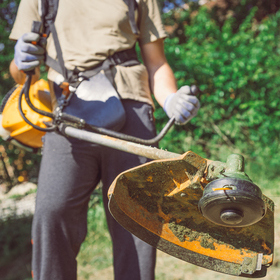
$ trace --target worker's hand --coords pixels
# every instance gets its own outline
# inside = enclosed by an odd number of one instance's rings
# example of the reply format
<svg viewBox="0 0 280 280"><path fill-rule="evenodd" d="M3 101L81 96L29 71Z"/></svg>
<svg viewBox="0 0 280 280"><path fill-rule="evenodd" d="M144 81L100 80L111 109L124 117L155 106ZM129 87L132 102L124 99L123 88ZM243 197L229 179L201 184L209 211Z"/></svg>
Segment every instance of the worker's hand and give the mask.
<svg viewBox="0 0 280 280"><path fill-rule="evenodd" d="M22 37L20 37L15 46L15 56L14 54L15 63L17 66L19 70L28 71L32 70L38 66L39 66L40 62L40 60L43 60L44 56L45 50L44 48L36 44L40 39L40 35L36 33L30 32L29 33L25 33Z"/></svg>
<svg viewBox="0 0 280 280"><path fill-rule="evenodd" d="M185 124L192 118L196 115L199 108L200 108L200 104L199 101L195 95L197 94L198 90L199 89L195 86L183 86L175 93L169 95L166 99L164 103L164 110L168 116L170 118L174 116L175 118L175 123L181 125Z"/></svg>

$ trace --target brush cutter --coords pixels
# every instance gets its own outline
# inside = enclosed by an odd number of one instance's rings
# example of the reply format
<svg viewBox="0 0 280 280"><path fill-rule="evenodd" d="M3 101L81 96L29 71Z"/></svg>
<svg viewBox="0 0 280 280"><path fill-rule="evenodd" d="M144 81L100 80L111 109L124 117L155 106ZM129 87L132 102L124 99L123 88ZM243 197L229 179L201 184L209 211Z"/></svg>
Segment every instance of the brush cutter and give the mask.
<svg viewBox="0 0 280 280"><path fill-rule="evenodd" d="M254 184L244 171L244 159L241 155L235 154L229 156L226 163L205 159L190 151L182 155L149 146L159 141L175 121L173 117L158 136L149 140L136 138L113 131L88 125L85 121L57 110L53 113L38 109L33 105L28 96L31 79L30 74L19 96L18 107L22 117L28 124L41 131L58 131L68 136L149 158L153 161L131 169L120 174L112 184L108 192L109 202L109 208L114 218L125 228L136 236L158 249L179 259L208 269L227 274L251 278L265 277L267 268L272 265L274 248L274 202L267 197L263 195L259 187ZM45 123L45 127L33 125L21 107L23 93L30 108L39 114L52 119L52 123Z"/></svg>
<svg viewBox="0 0 280 280"><path fill-rule="evenodd" d="M205 159L190 151L182 155L146 146L91 132L84 131L62 124L60 129L65 135L106 146L123 151L147 157L155 160L124 172L119 175L112 184L108 192L110 212L121 225L136 236L158 249L182 260L208 269L232 275L250 278L265 277L267 268L272 265L274 245L274 202L262 194L261 190L250 179L244 171L244 159L241 155L235 154L229 156L226 163Z"/></svg>

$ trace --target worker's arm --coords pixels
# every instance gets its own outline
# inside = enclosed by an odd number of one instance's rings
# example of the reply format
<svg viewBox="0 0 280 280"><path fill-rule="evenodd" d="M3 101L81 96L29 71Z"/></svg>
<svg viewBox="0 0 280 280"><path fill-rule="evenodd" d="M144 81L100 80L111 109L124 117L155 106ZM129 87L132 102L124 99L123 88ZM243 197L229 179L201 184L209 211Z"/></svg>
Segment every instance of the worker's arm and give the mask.
<svg viewBox="0 0 280 280"><path fill-rule="evenodd" d="M149 76L150 87L158 103L162 106L169 117L175 116L176 123L180 124L184 124L195 116L200 106L199 102L196 96L195 97L196 87L184 86L177 91L177 84L173 72L166 59L164 51L164 44L162 39L157 40L157 41L141 45L141 51L144 63L147 68Z"/></svg>
<svg viewBox="0 0 280 280"><path fill-rule="evenodd" d="M150 87L158 103L163 107L165 99L168 95L177 91L177 83L172 70L169 65L165 57L163 40L160 39L154 42L145 44L141 46L141 51L143 60L146 67L148 71L149 77Z"/></svg>
<svg viewBox="0 0 280 280"><path fill-rule="evenodd" d="M26 74L22 71L18 69L17 65L15 63L14 58L10 64L10 73L12 77L17 84L24 84L26 78ZM35 69L35 73L32 77L32 81L31 82L32 84L39 80L40 76L40 71L39 67L36 67Z"/></svg>
<svg viewBox="0 0 280 280"><path fill-rule="evenodd" d="M31 71L35 70L35 75L33 75L32 82L38 80L40 75L39 68L40 62L44 57L45 49L37 44L40 39L40 35L36 33L30 32L25 34L19 38L15 46L14 58L10 65L10 72L16 83L23 84L26 76L24 72Z"/></svg>

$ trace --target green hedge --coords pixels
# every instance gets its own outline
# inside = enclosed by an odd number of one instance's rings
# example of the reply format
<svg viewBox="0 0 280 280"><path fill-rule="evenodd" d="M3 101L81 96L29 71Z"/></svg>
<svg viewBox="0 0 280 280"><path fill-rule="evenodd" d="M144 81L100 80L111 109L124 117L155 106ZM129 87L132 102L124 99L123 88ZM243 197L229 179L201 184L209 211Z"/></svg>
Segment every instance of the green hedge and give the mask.
<svg viewBox="0 0 280 280"><path fill-rule="evenodd" d="M198 13L185 28L186 43L180 44L176 38L166 40L166 52L180 86L187 84L197 84L201 90L200 98L201 108L197 117L184 127L176 127L161 143L162 147L178 152L182 152L191 149L207 157L214 157L219 160L224 160L227 155L233 152L240 152L250 161L264 165L269 168L271 176L275 176L275 170L279 170L280 100L280 12L265 19L259 24L255 23L254 18L256 8L252 9L250 14L242 23L237 31L233 33L234 18L227 19L221 29L211 17L207 9L201 8ZM158 111L156 115L159 120L164 118L162 112Z"/></svg>

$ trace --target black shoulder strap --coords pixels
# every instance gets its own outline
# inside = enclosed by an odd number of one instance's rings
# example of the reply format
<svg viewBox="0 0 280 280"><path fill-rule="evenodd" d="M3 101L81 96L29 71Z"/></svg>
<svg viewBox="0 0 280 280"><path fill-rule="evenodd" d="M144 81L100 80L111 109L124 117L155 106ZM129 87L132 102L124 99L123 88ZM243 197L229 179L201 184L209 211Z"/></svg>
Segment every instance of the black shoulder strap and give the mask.
<svg viewBox="0 0 280 280"><path fill-rule="evenodd" d="M45 63L50 67L62 74L65 80L68 80L67 71L65 67L63 56L58 37L54 23L56 18L59 2L59 0L39 0L39 5L38 7L43 27L43 32L48 36L51 32L52 34L57 54L58 62L46 54Z"/></svg>
<svg viewBox="0 0 280 280"><path fill-rule="evenodd" d="M47 33L50 32L49 28L50 24L54 23L57 13L58 8L59 0L39 0L39 13L41 17L43 25L44 31L45 32Z"/></svg>

